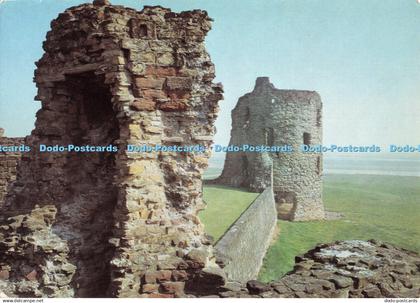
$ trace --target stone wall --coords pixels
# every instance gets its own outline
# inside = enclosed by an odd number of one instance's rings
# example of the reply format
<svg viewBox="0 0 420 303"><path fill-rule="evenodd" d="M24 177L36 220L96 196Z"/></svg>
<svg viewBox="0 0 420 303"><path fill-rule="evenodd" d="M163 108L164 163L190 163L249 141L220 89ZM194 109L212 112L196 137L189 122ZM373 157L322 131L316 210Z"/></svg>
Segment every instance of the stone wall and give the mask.
<svg viewBox="0 0 420 303"><path fill-rule="evenodd" d="M253 191L259 192L270 185L270 170L273 165L273 185L279 218L300 221L305 220L324 219L324 211L322 197L322 153L302 153L300 149L302 144L318 145L322 143L322 103L319 95L315 91L286 90L276 89L267 77L257 78L255 87L253 91L241 97L232 112L232 125L230 145L279 146L289 145L293 148L292 152L247 152L228 152L226 156L225 165L221 176L213 182L239 187L245 187Z"/></svg>
<svg viewBox="0 0 420 303"><path fill-rule="evenodd" d="M244 212L222 237L215 246L218 255L225 265L224 269L229 279L241 282L245 282L249 280L256 279L262 265L263 259L273 236L277 222L276 210L273 192L271 187L267 187Z"/></svg>
<svg viewBox="0 0 420 303"><path fill-rule="evenodd" d="M42 101L35 126L27 144L35 147L22 163L0 219L0 270L6 293L27 297L39 296L58 297L178 297L190 293L198 294L213 290L224 283L224 274L215 262L211 245L196 214L203 207L201 174L206 167L209 153L167 152L131 153L126 150L127 144L142 145L202 145L208 148L212 142L218 102L222 97L222 86L214 83L214 67L205 49L204 40L212 22L204 10L175 13L163 7L146 7L141 11L110 4L104 0L95 0L93 4L85 4L67 9L51 22L51 28L43 45L45 53L36 64L35 81L38 88L37 100ZM117 147L118 152L59 152L41 153L36 149L39 144Z"/></svg>
<svg viewBox="0 0 420 303"><path fill-rule="evenodd" d="M17 167L20 161L22 154L19 150L13 152L0 150L0 209L2 206L9 188L16 179ZM15 138L3 137L3 131L4 130L0 129L0 146L12 146L19 147L24 144L24 138Z"/></svg>
<svg viewBox="0 0 420 303"><path fill-rule="evenodd" d="M416 298L420 297L420 272L419 267L420 257L418 253L405 250L386 243L373 240L366 241L356 240L348 240L325 244L320 244L302 255L296 257L294 269L278 280L267 284L256 281L248 281L246 285L228 284L225 291L220 293L220 297L286 298Z"/></svg>

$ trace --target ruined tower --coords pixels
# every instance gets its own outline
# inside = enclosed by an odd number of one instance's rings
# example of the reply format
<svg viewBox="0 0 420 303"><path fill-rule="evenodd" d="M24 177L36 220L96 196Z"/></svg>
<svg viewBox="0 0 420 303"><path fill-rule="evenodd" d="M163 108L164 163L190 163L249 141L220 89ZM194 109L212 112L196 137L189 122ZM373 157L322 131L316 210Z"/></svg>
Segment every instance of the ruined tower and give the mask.
<svg viewBox="0 0 420 303"><path fill-rule="evenodd" d="M275 146L281 146L290 145L294 151L288 152L286 148L277 152L227 152L223 173L215 182L237 187L245 187L252 191L259 192L270 185L270 172L272 166L273 172L273 186L278 212L280 218L300 221L325 218L322 199L322 153L304 153L300 151L301 144L316 145L322 143L322 103L319 95L314 91L284 90L276 89L267 77L261 77L256 80L254 91L241 97L232 112L232 125L230 145Z"/></svg>
<svg viewBox="0 0 420 303"><path fill-rule="evenodd" d="M34 149L23 155L17 178L0 213L0 264L1 288L6 294L23 296L78 297L167 297L182 296L186 293L201 293L225 280L212 256L212 249L196 214L202 208L201 175L207 164L209 150L201 153L181 152L128 152L127 145L201 145L209 148L213 137L218 102L222 97L222 86L214 83L214 67L204 45L204 39L211 26L211 20L205 11L198 10L176 13L161 7L146 7L141 11L110 4L103 0L95 0L93 4L85 4L67 9L54 20L43 46L45 53L37 63L34 79L38 88L37 100L41 101L34 130L25 142ZM89 146L101 146L104 151L88 150ZM50 152L41 152L40 145L50 146ZM70 145L85 147L85 151L70 149Z"/></svg>

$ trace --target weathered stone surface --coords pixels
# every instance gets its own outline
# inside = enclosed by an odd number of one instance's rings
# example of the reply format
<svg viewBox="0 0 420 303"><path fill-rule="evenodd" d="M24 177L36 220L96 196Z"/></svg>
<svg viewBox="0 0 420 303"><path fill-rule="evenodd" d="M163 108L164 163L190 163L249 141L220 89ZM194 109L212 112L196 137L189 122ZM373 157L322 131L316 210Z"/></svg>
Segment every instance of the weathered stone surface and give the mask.
<svg viewBox="0 0 420 303"><path fill-rule="evenodd" d="M251 280L246 283L246 285L248 290L250 294L260 294L264 292L266 292L270 290L270 286L267 284L260 282L256 280Z"/></svg>
<svg viewBox="0 0 420 303"><path fill-rule="evenodd" d="M22 150L16 150L14 151L0 151L0 208L1 208L8 192L14 182L15 182L19 163L21 159L22 154ZM0 146L7 147L16 147L18 148L23 146L25 142L25 138L17 138L3 137L4 133L4 129L0 127Z"/></svg>
<svg viewBox="0 0 420 303"><path fill-rule="evenodd" d="M255 200L247 209L235 222L217 243L215 246L219 262L223 262L223 267L229 279L244 283L249 280L256 279L263 263L263 259L268 248L273 238L277 222L275 203L272 187L268 187Z"/></svg>
<svg viewBox="0 0 420 303"><path fill-rule="evenodd" d="M214 126L222 90L220 85L214 83L214 67L204 46L204 39L211 26L211 20L205 11L197 10L175 14L166 8L146 6L142 11L112 5L106 0L95 0L93 4L85 4L67 9L51 22L51 29L43 45L45 53L37 63L34 79L38 88L37 100L42 101L34 130L27 140L33 146L44 144L112 147L108 152L78 152L43 153L33 150L20 162L17 181L11 183L5 204L0 213L0 251L1 287L6 294L29 297L169 297L186 296L186 284L199 277L202 284L215 286L205 289L213 292L226 281L222 273L208 272L207 268L218 268L196 211L203 208L201 174L207 166L208 153L201 155L162 152L129 153L125 145L166 145L165 138L175 138L186 145L200 144L209 148L215 131ZM17 162L0 155L0 164L12 168ZM205 258L191 258L193 249L205 252ZM0 178L0 194L4 193L3 174ZM208 140L195 140L196 135Z"/></svg>
<svg viewBox="0 0 420 303"><path fill-rule="evenodd" d="M319 95L313 91L287 90L276 89L266 76L257 78L253 91L241 97L232 112L232 125L230 145L241 146L245 145L258 146L279 146L278 151L270 152L227 152L225 163L222 175L212 182L238 187L244 187L256 192L262 192L266 187L271 186L270 179L271 168L273 168L273 185L279 218L299 221L324 219L324 209L322 201L322 153L303 153L299 150L303 144L317 145L322 143L322 103ZM291 153L286 144L294 148Z"/></svg>
<svg viewBox="0 0 420 303"><path fill-rule="evenodd" d="M394 297L420 297L420 256L415 253L386 244L375 241L367 241L351 240L349 241L340 241L330 244L321 244L303 255L296 258L295 270L287 274L278 281L267 284L256 281L248 281L245 289L226 292L226 285L221 292L220 297L232 296L237 297L251 294L262 298L268 297L303 298L315 297L336 298L371 298ZM398 272L404 263L404 272ZM304 261L305 266L297 266ZM372 267L372 263L377 265ZM312 264L309 268L308 264Z"/></svg>
<svg viewBox="0 0 420 303"><path fill-rule="evenodd" d="M227 281L226 276L223 270L217 266L213 265L205 268L198 273L193 279L188 281L186 286L188 291L194 294L199 296L203 296L216 293L221 291L223 286L225 285Z"/></svg>

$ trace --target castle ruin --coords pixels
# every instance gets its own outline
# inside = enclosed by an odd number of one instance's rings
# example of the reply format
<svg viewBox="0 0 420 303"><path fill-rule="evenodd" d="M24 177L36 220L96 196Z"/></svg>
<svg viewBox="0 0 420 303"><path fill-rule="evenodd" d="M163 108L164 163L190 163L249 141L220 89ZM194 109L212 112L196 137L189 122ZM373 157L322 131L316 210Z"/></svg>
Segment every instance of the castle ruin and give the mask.
<svg viewBox="0 0 420 303"><path fill-rule="evenodd" d="M198 10L176 13L161 7L146 7L141 11L110 4L104 0L96 0L91 4L85 4L67 9L54 20L43 46L45 53L37 63L34 79L38 88L37 100L41 101L34 130L25 143L34 148L22 157L16 181L10 189L0 214L0 276L6 279L5 293L27 297L39 296L60 297L175 297L183 296L187 293L203 293L205 288L225 283L223 273L214 260L210 243L197 216L197 212L204 207L202 200L201 174L206 167L209 153L171 152L136 153L127 151L127 145L201 145L209 147L212 141L218 101L222 99L222 86L214 83L214 67L204 46L204 39L211 26L211 20L205 11ZM102 146L105 152L78 152L69 150L42 152L37 148L43 144L52 148L56 146Z"/></svg>
<svg viewBox="0 0 420 303"><path fill-rule="evenodd" d="M241 146L245 145L258 146L281 146L290 145L293 149L292 153L286 150L277 152L227 152L222 175L214 182L237 187L245 187L252 191L260 192L270 185L270 175L273 168L273 187L279 218L299 221L324 219L324 211L322 197L322 153L304 153L300 151L301 145L317 145L322 143L322 103L319 95L313 91L289 90L276 89L266 76L257 78L253 91L241 97L232 112L232 124L231 137L229 145Z"/></svg>
<svg viewBox="0 0 420 303"><path fill-rule="evenodd" d="M196 214L202 209L201 174L206 167L209 153L173 152L127 152L127 145L186 145L199 144L209 147L212 141L218 101L222 99L222 86L214 83L214 67L204 47L204 37L210 29L211 20L203 10L175 13L161 7L145 7L142 11L111 5L105 0L96 0L92 3L70 8L53 21L44 46L45 54L37 64L35 78L42 107L37 114L36 127L27 138L8 138L0 131L0 146L31 146L31 151L0 152L0 297L153 297L160 298L205 296L261 298L282 297L419 297L419 255L378 241L346 241L320 245L296 258L295 269L279 280L268 284L246 280L256 275L269 241L261 246L261 232L269 236L276 221L272 183L278 201L295 205L295 219L309 218L303 206L320 214L322 210L320 173L313 174L313 165L322 172L320 155L256 155L257 163L250 155L242 154L237 179L232 179L232 185L246 186L255 191L266 189L231 227L219 244L231 264L224 264L214 256L212 247ZM258 78L255 90L242 98L235 111L246 119L234 121L233 134L242 134L247 145L255 141L273 145L292 140L296 145L303 140L321 143L321 102L315 92L277 90L264 78ZM54 151L55 147L72 145L81 146L102 146L103 152ZM227 281L225 273L230 277L241 276L243 281ZM40 152L39 147L43 143L52 149L48 152ZM224 174L237 168L227 162ZM258 118L265 123L261 129L256 126ZM240 127L249 129L249 136L240 132ZM309 200L312 183L313 195L320 200ZM285 132L279 135L276 128L280 125ZM232 137L231 145L241 143Z"/></svg>

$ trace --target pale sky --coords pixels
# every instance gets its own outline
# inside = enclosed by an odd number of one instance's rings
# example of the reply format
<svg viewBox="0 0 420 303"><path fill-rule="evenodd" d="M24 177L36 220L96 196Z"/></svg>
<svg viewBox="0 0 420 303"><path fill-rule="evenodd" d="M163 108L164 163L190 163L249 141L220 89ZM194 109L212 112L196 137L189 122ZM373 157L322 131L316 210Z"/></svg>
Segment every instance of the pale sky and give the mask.
<svg viewBox="0 0 420 303"><path fill-rule="evenodd" d="M120 4L139 9L144 5L162 5L176 11L192 9L205 9L214 20L213 27L206 40L207 48L216 66L217 81L223 83L225 88L225 100L220 102L221 108L216 125L218 130L214 141L219 144L228 144L231 125L231 111L241 95L251 91L257 76L269 76L276 88L315 90L321 95L324 105L324 144L420 144L420 4L415 0L231 0L164 0L160 1L110 0L114 4ZM42 56L42 43L49 28L50 21L66 8L85 2L78 0L17 0L0 3L0 127L5 127L7 136L21 136L31 133L39 103L33 100L37 90L32 82L34 62Z"/></svg>

